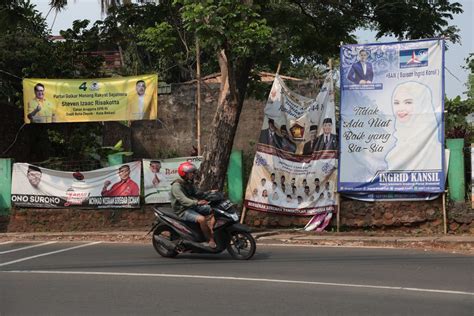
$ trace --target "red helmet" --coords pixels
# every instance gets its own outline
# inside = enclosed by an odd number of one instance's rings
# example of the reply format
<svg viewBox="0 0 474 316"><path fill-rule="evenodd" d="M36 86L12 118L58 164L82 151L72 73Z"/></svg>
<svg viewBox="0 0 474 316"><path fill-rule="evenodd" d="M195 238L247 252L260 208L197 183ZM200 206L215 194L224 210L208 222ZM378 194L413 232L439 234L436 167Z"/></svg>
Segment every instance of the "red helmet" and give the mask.
<svg viewBox="0 0 474 316"><path fill-rule="evenodd" d="M190 162L186 161L186 162L181 163L178 168L178 173L181 178L185 179L186 175L187 174L196 172L197 170L196 166Z"/></svg>

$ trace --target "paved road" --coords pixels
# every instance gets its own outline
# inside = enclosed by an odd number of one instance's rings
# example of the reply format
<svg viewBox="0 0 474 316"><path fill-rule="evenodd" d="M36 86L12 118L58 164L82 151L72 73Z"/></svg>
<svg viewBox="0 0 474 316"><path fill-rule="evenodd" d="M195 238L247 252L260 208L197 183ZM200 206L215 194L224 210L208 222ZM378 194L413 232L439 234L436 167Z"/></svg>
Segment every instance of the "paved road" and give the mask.
<svg viewBox="0 0 474 316"><path fill-rule="evenodd" d="M474 283L473 275L474 257L441 253L431 253L413 250L334 248L283 246L259 246L253 261L233 261L228 254L216 255L182 255L175 259L165 259L158 256L150 245L134 244L38 242L0 243L0 315L207 315L211 314L244 315L468 315L474 315Z"/></svg>

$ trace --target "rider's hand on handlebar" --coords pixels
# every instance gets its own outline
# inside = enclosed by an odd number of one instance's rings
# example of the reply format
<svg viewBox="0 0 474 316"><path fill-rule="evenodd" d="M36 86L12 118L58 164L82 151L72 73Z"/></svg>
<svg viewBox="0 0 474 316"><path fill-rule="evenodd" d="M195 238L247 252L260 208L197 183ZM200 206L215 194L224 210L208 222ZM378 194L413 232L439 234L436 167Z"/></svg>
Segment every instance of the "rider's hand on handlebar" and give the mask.
<svg viewBox="0 0 474 316"><path fill-rule="evenodd" d="M208 203L208 201L204 200L198 200L197 204L200 205L207 205Z"/></svg>

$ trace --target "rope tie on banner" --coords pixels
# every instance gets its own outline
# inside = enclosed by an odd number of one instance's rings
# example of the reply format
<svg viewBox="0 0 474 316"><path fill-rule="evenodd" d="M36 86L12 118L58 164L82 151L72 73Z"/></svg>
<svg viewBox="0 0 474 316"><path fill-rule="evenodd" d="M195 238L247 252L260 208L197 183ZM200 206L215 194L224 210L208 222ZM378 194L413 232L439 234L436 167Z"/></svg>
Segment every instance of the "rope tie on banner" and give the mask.
<svg viewBox="0 0 474 316"><path fill-rule="evenodd" d="M20 80L23 80L23 78L17 76L11 73L0 69L0 72L11 76Z"/></svg>
<svg viewBox="0 0 474 316"><path fill-rule="evenodd" d="M20 132L26 124L27 123L23 123L17 132L15 136L14 140L2 154L1 154L2 156L6 154L13 146L16 142L18 138L18 136Z"/></svg>
<svg viewBox="0 0 474 316"><path fill-rule="evenodd" d="M457 77L445 66L444 68L456 79L459 83L462 83L462 81Z"/></svg>

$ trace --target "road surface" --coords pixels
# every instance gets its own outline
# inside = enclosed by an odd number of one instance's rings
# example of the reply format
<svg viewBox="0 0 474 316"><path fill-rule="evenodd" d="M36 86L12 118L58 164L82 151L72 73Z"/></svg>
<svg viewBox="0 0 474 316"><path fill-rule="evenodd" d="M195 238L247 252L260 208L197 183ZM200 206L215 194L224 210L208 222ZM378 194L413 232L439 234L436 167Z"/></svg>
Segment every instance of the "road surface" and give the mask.
<svg viewBox="0 0 474 316"><path fill-rule="evenodd" d="M259 245L254 259L249 261L235 261L226 253L215 255L185 254L173 259L160 258L151 245L102 243L98 242L71 243L47 242L0 242L0 315L259 315L474 315L474 256L407 250L359 248L329 248L306 246L281 246Z"/></svg>

